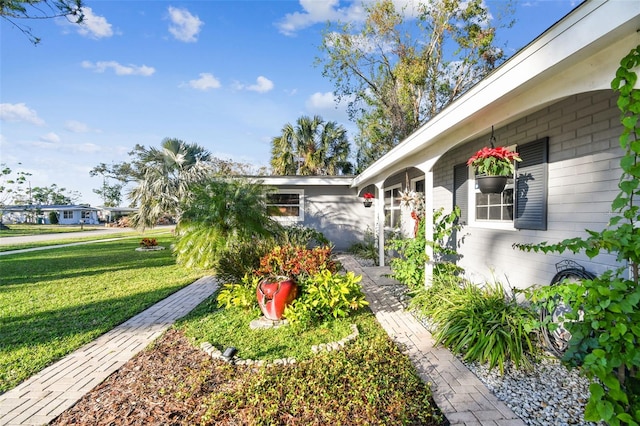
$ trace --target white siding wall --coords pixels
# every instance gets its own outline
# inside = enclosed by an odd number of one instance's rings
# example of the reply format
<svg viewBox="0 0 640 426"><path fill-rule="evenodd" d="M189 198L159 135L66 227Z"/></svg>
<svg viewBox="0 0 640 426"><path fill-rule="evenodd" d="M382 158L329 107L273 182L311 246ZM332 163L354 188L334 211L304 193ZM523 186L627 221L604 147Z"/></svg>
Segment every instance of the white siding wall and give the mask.
<svg viewBox="0 0 640 426"><path fill-rule="evenodd" d="M470 278L477 282L496 279L508 285L523 288L536 284L548 284L556 271L554 264L564 259L574 259L593 273L600 273L609 268L618 266L613 255L601 255L592 260L581 254L540 254L528 253L512 248L512 243L536 243L544 241L555 242L564 239L586 235L585 229L602 230L611 216L610 205L618 192L617 183L620 175L619 160L622 154L618 141L621 129L615 95L610 91L601 91L573 96L509 124L496 130L497 146L526 143L549 136L548 227L547 231L519 230L498 230L485 227L465 227L459 235L459 251L463 256L460 265L464 267ZM452 208L453 166L465 162L475 151L488 144L488 135L446 154L434 167L434 199L436 208L443 207L448 211Z"/></svg>

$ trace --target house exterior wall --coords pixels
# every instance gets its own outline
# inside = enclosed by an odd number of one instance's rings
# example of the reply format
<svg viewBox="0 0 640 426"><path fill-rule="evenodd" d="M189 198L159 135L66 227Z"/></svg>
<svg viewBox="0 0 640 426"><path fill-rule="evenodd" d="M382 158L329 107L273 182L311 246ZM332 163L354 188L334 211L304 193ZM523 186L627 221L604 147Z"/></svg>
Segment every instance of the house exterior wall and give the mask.
<svg viewBox="0 0 640 426"><path fill-rule="evenodd" d="M617 140L622 130L614 93L609 90L575 95L551 105L495 130L496 146L507 146L526 143L545 137L549 137L547 230L530 230L502 229L491 224L470 223L463 227L457 238L458 252L462 257L459 263L474 282L499 281L512 287L525 288L532 285L549 284L556 272L556 263L566 259L574 260L591 272L598 274L608 269L620 266L613 255L600 255L590 261L584 254L562 253L543 254L529 253L511 247L515 243L539 243L545 241L552 243L568 238L586 237L585 229L599 231L603 229L612 215L611 204L618 192L617 184L620 176L619 161L623 153ZM469 157L488 143L489 134L446 153L434 166L434 207L451 211L453 204L453 167L465 162Z"/></svg>
<svg viewBox="0 0 640 426"><path fill-rule="evenodd" d="M338 186L306 185L302 188L296 185L277 185L278 189L283 190L290 189L295 190L304 189L304 221L294 223L318 230L333 243L336 251L346 251L353 243L363 240L366 232L375 230L375 207L365 208L356 190L347 186Z"/></svg>

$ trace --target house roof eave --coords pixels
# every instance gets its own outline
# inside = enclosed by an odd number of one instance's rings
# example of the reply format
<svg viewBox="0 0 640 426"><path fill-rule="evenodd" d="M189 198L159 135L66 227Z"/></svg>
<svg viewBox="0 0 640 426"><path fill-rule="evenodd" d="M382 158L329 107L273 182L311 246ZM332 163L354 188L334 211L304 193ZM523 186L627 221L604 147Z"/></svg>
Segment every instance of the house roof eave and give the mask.
<svg viewBox="0 0 640 426"><path fill-rule="evenodd" d="M384 178L398 164L421 151L446 140L457 145L480 135L490 126L523 115L528 111L579 91L608 88L618 63L603 64L601 60L590 59L605 49L625 52L637 42L634 37L640 25L640 2L630 3L623 9L610 0L598 0L585 2L495 70L384 156L375 162L353 180L353 187L362 187ZM546 81L546 92L542 93L538 88ZM483 123L478 123L479 116L487 120ZM599 56L611 57L611 53Z"/></svg>

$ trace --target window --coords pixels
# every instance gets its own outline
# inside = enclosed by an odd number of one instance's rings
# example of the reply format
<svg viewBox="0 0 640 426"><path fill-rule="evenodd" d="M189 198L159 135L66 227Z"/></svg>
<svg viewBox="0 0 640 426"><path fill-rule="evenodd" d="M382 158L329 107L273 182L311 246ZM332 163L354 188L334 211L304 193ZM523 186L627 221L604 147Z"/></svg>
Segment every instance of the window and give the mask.
<svg viewBox="0 0 640 426"><path fill-rule="evenodd" d="M91 211L82 211L82 219L86 220L91 219Z"/></svg>
<svg viewBox="0 0 640 426"><path fill-rule="evenodd" d="M513 186L513 179L509 179L509 181L503 192L499 194L483 194L476 187L475 198L476 213L475 216L476 221L513 221L514 200L513 195L514 191Z"/></svg>
<svg viewBox="0 0 640 426"><path fill-rule="evenodd" d="M401 215L400 204L398 199L400 195L401 185L396 186L385 189L384 196L385 227L398 228L400 225Z"/></svg>
<svg viewBox="0 0 640 426"><path fill-rule="evenodd" d="M304 207L303 202L304 190L280 190L280 191L268 194L267 197L267 211L270 216L276 220L281 221L304 221Z"/></svg>
<svg viewBox="0 0 640 426"><path fill-rule="evenodd" d="M423 178L415 178L417 179L412 179L412 187L415 192L419 192L420 193L425 194L425 179Z"/></svg>
<svg viewBox="0 0 640 426"><path fill-rule="evenodd" d="M63 212L63 219L73 219L74 215L73 216L73 211L66 210L64 211Z"/></svg>
<svg viewBox="0 0 640 426"><path fill-rule="evenodd" d="M460 223L464 224L468 222L477 225L485 225L505 229L524 229L547 230L547 190L548 170L547 166L548 148L548 138L543 138L532 142L518 146L517 150L523 161L517 163L516 174L517 180L510 179L503 193L499 194L483 194L478 190L474 188L475 180L465 163L454 166L454 175L453 202L460 207L461 211Z"/></svg>

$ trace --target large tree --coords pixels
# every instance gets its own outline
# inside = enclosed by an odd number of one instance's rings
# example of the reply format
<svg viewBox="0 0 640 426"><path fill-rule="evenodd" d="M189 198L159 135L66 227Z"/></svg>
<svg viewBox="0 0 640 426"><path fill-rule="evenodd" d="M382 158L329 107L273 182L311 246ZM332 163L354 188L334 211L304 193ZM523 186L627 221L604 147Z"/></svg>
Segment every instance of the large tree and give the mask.
<svg viewBox="0 0 640 426"><path fill-rule="evenodd" d="M193 144L188 144L176 139L164 139L161 149L153 148L148 148L137 143L129 153L130 161L109 164L101 162L90 171L90 177L102 176L103 180L102 188L92 190L102 197L105 205L114 207L120 204L123 198L123 191L127 191L133 185L141 192L140 183L149 182L146 176L149 172L149 163L159 165L164 164L164 159L160 160L165 150L164 143L171 144L167 152L167 167L172 164L179 154L170 153L175 150L180 150L179 143L183 143L185 149L195 148L200 151L205 149ZM214 176L247 175L255 174L251 165L218 158L208 154L197 158L200 167L207 169L210 174ZM132 199L131 206L136 207L137 197L132 197L132 190L128 195ZM179 162L192 161L185 157ZM109 184L114 179L115 183Z"/></svg>
<svg viewBox="0 0 640 426"><path fill-rule="evenodd" d="M136 175L138 179L130 195L133 202L138 208L137 212L131 216L133 224L136 228L152 227L165 215L169 215L179 222L181 214L181 204L188 195L191 186L202 181L211 174L212 170L207 163L211 156L209 152L199 145L186 143L178 139L167 138L162 141L160 149L153 147L147 150L142 150L136 162Z"/></svg>
<svg viewBox="0 0 640 426"><path fill-rule="evenodd" d="M323 66L323 75L334 82L336 99L348 101L350 118L358 125L359 133L355 138L358 148L358 168L361 170L391 149L476 83L502 60L503 54L494 44L495 27L491 23L489 11L483 0L428 0L419 4L413 14L408 10L397 10L392 0L381 0L365 7L367 15L364 25L353 23L341 24L338 30L331 26L326 30L317 62Z"/></svg>
<svg viewBox="0 0 640 426"><path fill-rule="evenodd" d="M83 5L82 0L0 0L0 17L4 20L8 22L20 31L35 45L39 43L41 39L33 34L30 27L23 25L20 21L27 19L47 19L59 17L65 17L71 22L79 24L84 21Z"/></svg>
<svg viewBox="0 0 640 426"><path fill-rule="evenodd" d="M327 123L319 116L310 117L301 115L294 126L288 123L282 128L282 135L272 138L272 154L271 161L272 173L276 175L330 175L347 174L353 172L353 166L348 160L350 153L350 147L345 128L333 121Z"/></svg>

